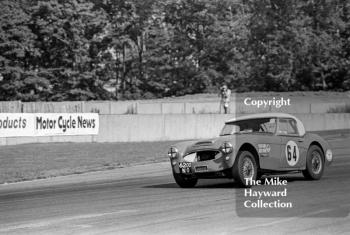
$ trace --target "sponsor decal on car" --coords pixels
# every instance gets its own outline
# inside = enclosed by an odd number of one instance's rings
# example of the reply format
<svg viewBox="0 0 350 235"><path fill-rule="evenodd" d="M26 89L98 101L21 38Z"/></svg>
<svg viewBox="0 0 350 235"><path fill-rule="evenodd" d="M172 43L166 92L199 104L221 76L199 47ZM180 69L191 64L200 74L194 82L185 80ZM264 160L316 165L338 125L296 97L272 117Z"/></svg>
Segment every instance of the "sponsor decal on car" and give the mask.
<svg viewBox="0 0 350 235"><path fill-rule="evenodd" d="M269 152L270 154L271 148L269 144L258 144L258 151L260 155L264 156L268 156Z"/></svg>

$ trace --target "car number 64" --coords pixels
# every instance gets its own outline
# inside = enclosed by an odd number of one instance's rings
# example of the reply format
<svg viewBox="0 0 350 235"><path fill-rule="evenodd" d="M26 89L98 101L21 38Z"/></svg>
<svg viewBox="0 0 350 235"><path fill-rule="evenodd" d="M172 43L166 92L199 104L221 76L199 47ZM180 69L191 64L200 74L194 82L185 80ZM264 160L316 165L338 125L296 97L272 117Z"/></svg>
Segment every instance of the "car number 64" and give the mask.
<svg viewBox="0 0 350 235"><path fill-rule="evenodd" d="M299 150L297 145L294 141L290 140L286 145L285 152L287 162L289 166L295 166L297 163L299 159Z"/></svg>

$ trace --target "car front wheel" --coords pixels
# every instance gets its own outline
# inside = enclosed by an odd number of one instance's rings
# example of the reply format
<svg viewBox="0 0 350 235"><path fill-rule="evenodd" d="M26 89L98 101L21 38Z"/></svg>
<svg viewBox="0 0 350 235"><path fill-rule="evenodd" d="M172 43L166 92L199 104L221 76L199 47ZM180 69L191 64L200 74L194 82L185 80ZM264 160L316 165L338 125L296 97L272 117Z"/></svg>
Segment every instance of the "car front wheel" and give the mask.
<svg viewBox="0 0 350 235"><path fill-rule="evenodd" d="M235 181L236 182L237 182L239 186L247 188L252 186L248 183L246 179L249 179L256 180L258 172L258 169L257 164L253 155L248 151L242 151L238 152L236 161L232 169L232 174Z"/></svg>
<svg viewBox="0 0 350 235"><path fill-rule="evenodd" d="M197 178L193 178L188 176L185 176L181 174L175 173L173 173L174 178L176 183L182 188L191 188L195 186L197 184L198 180Z"/></svg>
<svg viewBox="0 0 350 235"><path fill-rule="evenodd" d="M302 172L305 178L312 180L318 180L322 177L324 169L324 155L322 151L319 146L313 145L309 148L307 155L306 164L306 169Z"/></svg>

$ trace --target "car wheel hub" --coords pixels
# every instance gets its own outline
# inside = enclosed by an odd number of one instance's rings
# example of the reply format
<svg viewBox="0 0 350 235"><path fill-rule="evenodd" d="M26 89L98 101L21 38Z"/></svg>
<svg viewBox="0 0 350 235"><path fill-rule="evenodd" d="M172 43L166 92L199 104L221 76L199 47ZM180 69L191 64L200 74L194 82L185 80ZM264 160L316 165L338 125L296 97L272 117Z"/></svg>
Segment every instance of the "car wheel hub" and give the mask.
<svg viewBox="0 0 350 235"><path fill-rule="evenodd" d="M254 170L253 163L250 158L245 158L242 165L242 173L244 178L252 178L254 174Z"/></svg>
<svg viewBox="0 0 350 235"><path fill-rule="evenodd" d="M312 153L312 161L311 159L312 172L315 174L319 174L322 168L322 162L321 157L319 153L315 151L315 152Z"/></svg>

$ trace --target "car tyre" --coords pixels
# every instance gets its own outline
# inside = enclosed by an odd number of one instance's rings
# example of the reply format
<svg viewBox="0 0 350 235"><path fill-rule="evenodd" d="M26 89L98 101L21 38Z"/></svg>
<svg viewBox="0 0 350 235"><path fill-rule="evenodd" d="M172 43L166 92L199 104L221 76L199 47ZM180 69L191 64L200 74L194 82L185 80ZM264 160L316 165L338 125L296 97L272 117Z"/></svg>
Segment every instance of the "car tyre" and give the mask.
<svg viewBox="0 0 350 235"><path fill-rule="evenodd" d="M196 178L188 177L181 174L175 173L173 173L174 178L176 183L182 188L190 188L195 187L196 183L197 185L198 179Z"/></svg>
<svg viewBox="0 0 350 235"><path fill-rule="evenodd" d="M232 174L235 181L236 182L237 182L240 187L249 188L252 186L246 182L245 178L252 178L252 180L256 180L258 172L258 169L256 161L252 153L248 151L239 151L237 155L237 158L234 165L232 169Z"/></svg>
<svg viewBox="0 0 350 235"><path fill-rule="evenodd" d="M324 156L323 152L320 147L316 145L312 145L309 149L307 154L306 163L306 169L302 171L303 174L306 179L313 180L318 180L322 177L324 170L325 163L324 162Z"/></svg>

